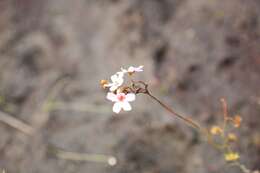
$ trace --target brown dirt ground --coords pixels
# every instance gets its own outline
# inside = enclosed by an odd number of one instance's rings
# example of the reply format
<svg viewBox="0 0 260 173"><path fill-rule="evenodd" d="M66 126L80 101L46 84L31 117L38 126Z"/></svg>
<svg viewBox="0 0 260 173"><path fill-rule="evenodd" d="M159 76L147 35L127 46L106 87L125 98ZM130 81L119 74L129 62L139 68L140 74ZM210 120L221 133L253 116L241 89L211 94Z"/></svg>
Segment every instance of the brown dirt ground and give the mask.
<svg viewBox="0 0 260 173"><path fill-rule="evenodd" d="M31 125L39 130L32 136L28 136L0 122L0 169L5 168L8 173L110 173L179 173L238 172L238 170L226 166L221 155L202 141L196 132L179 121L168 116L166 112L158 105L144 96L138 97L132 112L114 116L111 110L111 103L105 100L105 93L98 86L99 80L107 77L123 66L144 64L145 72L139 77L151 83L154 94L183 114L190 115L206 127L221 121L221 108L219 99L225 97L229 105L230 114L241 114L243 118L243 125L240 131L240 142L237 148L241 153L242 157L241 161L251 168L260 169L260 88L260 0L231 0L225 1L211 0L45 0L0 0L0 110ZM115 155L118 159L118 165L111 167L101 163L70 161L56 158L49 151L49 144L68 151L84 153L97 153Z"/></svg>

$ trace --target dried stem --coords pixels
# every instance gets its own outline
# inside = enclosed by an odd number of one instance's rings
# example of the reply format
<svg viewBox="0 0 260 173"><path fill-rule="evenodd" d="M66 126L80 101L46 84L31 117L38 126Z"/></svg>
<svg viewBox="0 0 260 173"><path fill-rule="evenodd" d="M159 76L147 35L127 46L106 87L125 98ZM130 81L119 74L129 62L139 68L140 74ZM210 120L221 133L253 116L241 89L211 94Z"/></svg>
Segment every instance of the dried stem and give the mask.
<svg viewBox="0 0 260 173"><path fill-rule="evenodd" d="M95 154L83 153L71 152L58 149L55 149L55 153L56 157L62 159L66 160L79 161L86 161L102 163L107 163L111 166L113 166L115 165L117 161L115 157L113 156L106 155L100 154Z"/></svg>
<svg viewBox="0 0 260 173"><path fill-rule="evenodd" d="M4 112L0 111L0 121L20 131L27 135L32 135L34 133L35 129L29 125L14 117L13 117L10 115Z"/></svg>
<svg viewBox="0 0 260 173"><path fill-rule="evenodd" d="M200 131L202 129L200 125L192 120L192 119L185 117L177 113L172 109L168 106L162 102L154 96L147 90L148 91L144 94L146 94L152 98L154 100L158 102L158 103L175 117L177 117L182 120L186 122L187 124Z"/></svg>
<svg viewBox="0 0 260 173"><path fill-rule="evenodd" d="M227 103L225 99L223 98L222 97L221 101L223 109L223 114L224 118L223 129L222 137L224 138L225 136L225 132L227 124L228 118L228 112Z"/></svg>
<svg viewBox="0 0 260 173"><path fill-rule="evenodd" d="M201 130L202 130L201 126L197 123L195 122L191 119L183 116L174 111L174 110L162 102L157 98L153 95L151 94L148 88L148 84L142 81L136 81L132 80L132 87L134 91L135 94L141 93L150 96L150 98L151 98L157 102L164 108L169 112L170 112L172 116L177 117L182 120L187 124L200 131ZM138 86L138 84L140 84L144 86L142 87Z"/></svg>

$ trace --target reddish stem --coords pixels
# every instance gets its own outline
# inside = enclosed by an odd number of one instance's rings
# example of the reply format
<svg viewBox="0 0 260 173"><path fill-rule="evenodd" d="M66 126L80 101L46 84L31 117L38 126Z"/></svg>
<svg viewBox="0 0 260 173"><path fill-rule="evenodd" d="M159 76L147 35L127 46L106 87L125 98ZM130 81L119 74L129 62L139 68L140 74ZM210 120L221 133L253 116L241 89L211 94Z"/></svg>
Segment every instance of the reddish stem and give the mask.
<svg viewBox="0 0 260 173"><path fill-rule="evenodd" d="M170 112L172 116L177 117L182 120L186 122L186 123L190 125L194 128L198 130L201 130L201 127L191 119L183 116L177 113L172 109L158 99L154 96L147 90L148 91L144 94L146 94L152 98L152 99L156 101L164 108L169 112Z"/></svg>

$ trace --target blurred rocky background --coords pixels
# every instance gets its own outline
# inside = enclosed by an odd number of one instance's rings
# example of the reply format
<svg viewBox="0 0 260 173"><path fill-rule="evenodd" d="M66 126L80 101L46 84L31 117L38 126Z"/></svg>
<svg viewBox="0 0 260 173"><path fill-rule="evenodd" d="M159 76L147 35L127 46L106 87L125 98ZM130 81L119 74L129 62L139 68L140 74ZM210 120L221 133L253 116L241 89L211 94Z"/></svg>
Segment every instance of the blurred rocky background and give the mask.
<svg viewBox="0 0 260 173"><path fill-rule="evenodd" d="M196 132L182 122L169 116L167 112L153 101L144 96L138 96L137 101L133 103L134 111L115 116L112 112L112 104L105 99L105 94L99 85L99 80L107 78L119 69L131 65L145 65L145 72L139 77L150 83L153 93L180 113L192 117L206 127L221 121L222 116L220 98L226 98L231 115L239 114L244 118L239 134L240 143L236 147L241 154L241 161L253 169L260 169L260 35L260 0L230 0L226 1L212 0L0 0L0 107L1 113L23 121L38 130L32 135L27 135L3 122L0 122L0 169L6 169L8 173L151 173L196 173L239 172L239 170L226 165L223 160L223 155L202 141ZM118 160L118 165L111 167L104 163L66 160L55 156L50 150L49 145L68 151L82 153L114 155Z"/></svg>

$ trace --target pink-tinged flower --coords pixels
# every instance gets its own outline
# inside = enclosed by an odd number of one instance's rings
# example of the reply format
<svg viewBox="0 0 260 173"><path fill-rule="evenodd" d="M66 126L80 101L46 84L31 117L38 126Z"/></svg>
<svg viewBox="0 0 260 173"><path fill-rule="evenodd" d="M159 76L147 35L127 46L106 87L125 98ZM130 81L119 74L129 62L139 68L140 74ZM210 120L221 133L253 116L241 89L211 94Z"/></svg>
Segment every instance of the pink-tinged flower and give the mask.
<svg viewBox="0 0 260 173"><path fill-rule="evenodd" d="M130 75L136 72L142 72L143 70L143 66L136 67L130 66L127 70L123 68L121 68L121 71L124 73L129 73Z"/></svg>
<svg viewBox="0 0 260 173"><path fill-rule="evenodd" d="M111 79L112 83L104 84L104 87L110 87L110 91L115 91L117 89L123 84L124 80L123 78L124 74L123 72L117 72L117 73L111 76Z"/></svg>
<svg viewBox="0 0 260 173"><path fill-rule="evenodd" d="M113 112L118 113L123 109L125 111L130 111L132 108L130 104L128 103L134 101L136 97L135 98L135 94L131 93L126 94L124 93L119 93L115 94L111 92L110 91L107 95L107 99L113 102L115 102L113 106Z"/></svg>

